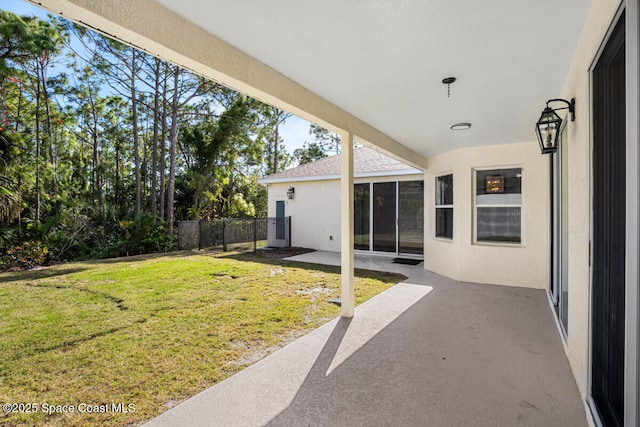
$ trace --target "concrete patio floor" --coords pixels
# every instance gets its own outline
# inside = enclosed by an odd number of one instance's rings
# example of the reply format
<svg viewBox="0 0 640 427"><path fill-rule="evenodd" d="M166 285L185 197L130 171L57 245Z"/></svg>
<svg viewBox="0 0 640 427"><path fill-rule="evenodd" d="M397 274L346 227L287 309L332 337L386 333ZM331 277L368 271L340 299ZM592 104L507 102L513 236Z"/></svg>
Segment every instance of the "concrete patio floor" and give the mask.
<svg viewBox="0 0 640 427"><path fill-rule="evenodd" d="M388 257L356 255L356 267L397 272L409 278L357 307L353 319L335 319L228 379L195 396L149 422L148 426L351 426L587 426L586 413L564 352L545 291L519 288L458 282L423 270L422 265L410 266L391 263ZM290 258L299 261L339 265L339 253L314 252Z"/></svg>

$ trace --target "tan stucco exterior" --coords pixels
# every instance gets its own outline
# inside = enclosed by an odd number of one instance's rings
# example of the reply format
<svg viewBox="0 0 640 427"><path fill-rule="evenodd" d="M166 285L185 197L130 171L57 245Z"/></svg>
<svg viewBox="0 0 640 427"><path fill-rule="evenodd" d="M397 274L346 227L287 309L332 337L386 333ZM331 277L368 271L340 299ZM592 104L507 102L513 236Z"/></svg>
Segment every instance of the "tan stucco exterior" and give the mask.
<svg viewBox="0 0 640 427"><path fill-rule="evenodd" d="M276 201L285 201L285 216L291 216L291 246L311 248L319 250L340 252L340 205L339 201L340 189L340 180L324 180L320 181L294 182L281 184L270 184L268 191L268 214L271 218L276 214ZM295 187L295 197L292 201L287 199L287 191L289 187Z"/></svg>
<svg viewBox="0 0 640 427"><path fill-rule="evenodd" d="M459 280L475 282L545 289L549 287L549 253L550 237L548 232L541 232L537 230L549 230L549 157L540 155L537 141L523 143L489 146L456 150L429 159L430 167L426 174L425 193L426 221L428 225L425 238L425 269ZM522 244L473 244L474 210L474 169L522 168ZM453 240L435 238L435 177L453 173L454 192Z"/></svg>
<svg viewBox="0 0 640 427"><path fill-rule="evenodd" d="M549 172L549 157L540 155L537 142L531 142L456 150L430 159L430 167L426 174L387 176L354 179L354 183L421 180L425 179L425 254L425 269L457 279L467 281L545 289L549 288L549 257L550 237L548 232L541 233L537 230L549 230L550 225ZM275 205L277 200L285 201L285 216L292 215L292 245L330 251L340 251L340 228L339 179L269 184L269 216L275 216ZM522 184L523 209L522 244L473 244L474 199L473 190L474 169L499 168L514 168L522 168L523 177ZM454 173L454 238L450 240L434 238L434 199L435 177L446 173ZM295 187L295 200L288 200L286 193L290 187Z"/></svg>

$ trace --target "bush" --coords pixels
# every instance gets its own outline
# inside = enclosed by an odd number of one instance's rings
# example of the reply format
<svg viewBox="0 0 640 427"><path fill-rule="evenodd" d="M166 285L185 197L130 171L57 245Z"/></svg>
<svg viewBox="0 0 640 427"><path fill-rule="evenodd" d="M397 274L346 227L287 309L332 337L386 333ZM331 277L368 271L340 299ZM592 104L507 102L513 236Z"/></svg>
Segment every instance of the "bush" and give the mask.
<svg viewBox="0 0 640 427"><path fill-rule="evenodd" d="M32 240L30 241L26 241L18 245L6 248L0 252L0 270L27 269L46 264L49 258L49 252L47 247L43 246L41 242Z"/></svg>
<svg viewBox="0 0 640 427"><path fill-rule="evenodd" d="M139 216L129 215L120 221L118 226L111 232L106 234L94 244L93 250L91 254L91 258L108 258L151 253L159 253L172 251L178 249L177 232L169 237L167 224L150 215L143 214Z"/></svg>
<svg viewBox="0 0 640 427"><path fill-rule="evenodd" d="M159 222L152 227L148 235L148 237L142 240L143 247L146 253L168 252L178 250L178 236L176 230L170 237L168 234L167 222Z"/></svg>
<svg viewBox="0 0 640 427"><path fill-rule="evenodd" d="M40 264L38 256L34 256L32 260L27 255L23 256L16 253L26 249L29 254L36 243L46 250L46 261L57 262L76 260L109 258L152 253L161 253L178 250L177 231L169 237L167 223L147 214L135 216L132 212L119 221L112 218L102 222L92 217L91 212L78 208L68 208L56 217L52 217L43 223L32 221L27 222L27 231L30 241L25 248L15 243L15 236L11 234L9 229L0 229L0 255L10 255L25 261L17 261L10 257L3 259L0 268L27 268ZM33 255L38 255L37 250Z"/></svg>
<svg viewBox="0 0 640 427"><path fill-rule="evenodd" d="M100 231L96 222L92 219L90 210L78 207L67 207L57 216L51 216L44 223L25 218L27 232L31 239L43 242L48 248L51 261L56 262L83 259L87 257L94 242L97 238Z"/></svg>
<svg viewBox="0 0 640 427"><path fill-rule="evenodd" d="M98 259L119 257L126 255L126 243L123 237L119 233L115 232L111 234L106 234L96 241L89 258Z"/></svg>
<svg viewBox="0 0 640 427"><path fill-rule="evenodd" d="M14 244L17 238L17 234L13 228L4 227L0 227L0 251Z"/></svg>

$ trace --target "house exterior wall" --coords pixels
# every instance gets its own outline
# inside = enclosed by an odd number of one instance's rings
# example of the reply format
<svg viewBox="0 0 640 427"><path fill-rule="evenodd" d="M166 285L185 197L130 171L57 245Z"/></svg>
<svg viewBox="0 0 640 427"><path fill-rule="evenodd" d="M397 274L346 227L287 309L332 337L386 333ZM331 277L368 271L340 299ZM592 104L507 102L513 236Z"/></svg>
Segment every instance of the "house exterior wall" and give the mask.
<svg viewBox="0 0 640 427"><path fill-rule="evenodd" d="M589 247L591 231L591 193L590 189L591 179L591 114L590 67L612 23L620 4L618 0L593 1L561 95L564 99L576 98L576 119L567 126L567 141L568 157L569 198L568 267L568 327L565 345L567 354L581 394L584 399L588 398L590 315L590 293L591 271L589 263Z"/></svg>
<svg viewBox="0 0 640 427"><path fill-rule="evenodd" d="M276 216L276 201L280 200L285 201L285 216L291 216L291 246L303 247L326 251L339 252L341 235L340 226L340 181L336 179L326 180L304 181L281 183L272 183L268 185L268 216ZM354 179L354 183L385 182L423 180L425 175L419 174L412 175L396 175ZM287 190L291 187L295 187L295 196L293 200L287 200Z"/></svg>
<svg viewBox="0 0 640 427"><path fill-rule="evenodd" d="M340 184L339 180L326 180L322 181L311 181L269 184L268 191L268 216L276 216L276 201L281 200L285 201L285 216L291 216L291 245L295 247L304 247L319 250L340 252ZM287 190L291 187L295 187L295 197L291 200L287 199Z"/></svg>
<svg viewBox="0 0 640 427"><path fill-rule="evenodd" d="M549 258L550 236L546 230L550 230L549 157L541 155L536 140L524 143L488 146L455 150L429 159L430 164L425 185L426 229L425 234L425 269L459 280L494 284L546 289L549 285ZM522 168L522 244L486 244L473 242L475 208L474 182L475 176L474 169ZM454 200L453 217L453 239L435 238L435 177L453 173Z"/></svg>

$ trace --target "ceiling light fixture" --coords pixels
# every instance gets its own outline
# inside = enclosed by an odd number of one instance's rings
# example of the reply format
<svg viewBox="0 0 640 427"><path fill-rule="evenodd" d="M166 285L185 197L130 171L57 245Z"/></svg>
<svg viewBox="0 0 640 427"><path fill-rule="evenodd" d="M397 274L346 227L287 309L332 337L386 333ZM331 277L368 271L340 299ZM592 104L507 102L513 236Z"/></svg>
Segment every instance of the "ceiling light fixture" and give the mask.
<svg viewBox="0 0 640 427"><path fill-rule="evenodd" d="M454 77L447 77L442 80L442 83L447 85L447 88L448 98L450 98L450 85L456 81L456 78Z"/></svg>
<svg viewBox="0 0 640 427"><path fill-rule="evenodd" d="M467 130L471 127L471 123L463 122L459 123L457 123L452 125L450 128L452 130Z"/></svg>

